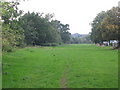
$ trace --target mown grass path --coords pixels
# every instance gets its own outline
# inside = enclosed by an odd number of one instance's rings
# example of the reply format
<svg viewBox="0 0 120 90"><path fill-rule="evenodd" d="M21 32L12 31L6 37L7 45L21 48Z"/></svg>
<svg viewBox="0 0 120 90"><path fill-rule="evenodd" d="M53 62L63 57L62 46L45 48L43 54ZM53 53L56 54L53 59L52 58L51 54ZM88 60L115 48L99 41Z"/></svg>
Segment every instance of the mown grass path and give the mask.
<svg viewBox="0 0 120 90"><path fill-rule="evenodd" d="M9 53L4 53L3 56L3 88L117 88L118 86L118 52L117 50L113 50L112 51L110 47L100 47L93 45L63 45L65 46L53 47L35 47L37 48L32 47L16 50L15 52Z"/></svg>

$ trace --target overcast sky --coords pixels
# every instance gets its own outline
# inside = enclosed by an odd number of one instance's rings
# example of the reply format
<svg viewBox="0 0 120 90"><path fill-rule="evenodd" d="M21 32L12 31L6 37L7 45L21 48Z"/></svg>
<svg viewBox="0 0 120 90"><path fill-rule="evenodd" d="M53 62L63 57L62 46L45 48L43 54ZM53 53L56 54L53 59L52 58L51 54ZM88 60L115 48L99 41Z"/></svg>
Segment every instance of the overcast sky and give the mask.
<svg viewBox="0 0 120 90"><path fill-rule="evenodd" d="M89 25L93 20L98 13L102 11L105 11L110 9L114 6L118 6L118 1L120 0L29 0L24 2L22 1L19 7L19 9L24 10L25 12L29 11L31 12L33 11L43 13L41 12L46 13L54 13L55 15L55 19L60 20L58 21L62 21L60 22L64 24L69 24L70 26L70 32L72 33L89 34L87 33L91 32L91 26Z"/></svg>

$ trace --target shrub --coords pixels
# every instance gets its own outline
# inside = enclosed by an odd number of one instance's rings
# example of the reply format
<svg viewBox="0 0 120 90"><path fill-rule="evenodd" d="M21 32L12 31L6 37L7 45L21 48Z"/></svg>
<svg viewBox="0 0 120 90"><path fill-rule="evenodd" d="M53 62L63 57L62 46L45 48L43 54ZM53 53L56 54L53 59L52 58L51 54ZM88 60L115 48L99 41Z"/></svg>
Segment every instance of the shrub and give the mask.
<svg viewBox="0 0 120 90"><path fill-rule="evenodd" d="M42 43L41 46L58 46L60 44L56 43Z"/></svg>

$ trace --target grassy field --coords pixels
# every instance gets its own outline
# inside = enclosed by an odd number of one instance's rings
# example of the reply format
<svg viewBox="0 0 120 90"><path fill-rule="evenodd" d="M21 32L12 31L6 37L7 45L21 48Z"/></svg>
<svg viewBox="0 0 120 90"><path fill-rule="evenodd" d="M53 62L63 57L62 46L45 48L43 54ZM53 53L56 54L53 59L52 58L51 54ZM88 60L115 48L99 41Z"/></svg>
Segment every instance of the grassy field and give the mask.
<svg viewBox="0 0 120 90"><path fill-rule="evenodd" d="M30 47L22 49L16 50L15 52L9 53L4 53L3 56L3 88L117 88L118 86L118 52L117 50L113 50L109 47L100 47L93 45L63 45L65 46L51 47Z"/></svg>

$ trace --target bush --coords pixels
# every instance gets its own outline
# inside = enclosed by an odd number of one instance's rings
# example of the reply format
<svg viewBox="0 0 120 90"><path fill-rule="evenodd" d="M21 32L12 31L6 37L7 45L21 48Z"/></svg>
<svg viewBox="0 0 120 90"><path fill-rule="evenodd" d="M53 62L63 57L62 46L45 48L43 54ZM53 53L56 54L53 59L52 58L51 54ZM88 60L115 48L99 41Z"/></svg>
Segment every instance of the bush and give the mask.
<svg viewBox="0 0 120 90"><path fill-rule="evenodd" d="M4 51L8 52L12 51L12 47L7 39L3 39L2 44L2 51Z"/></svg>
<svg viewBox="0 0 120 90"><path fill-rule="evenodd" d="M10 27L6 25L6 27L5 25L2 29L2 51L10 52L14 50L12 49L18 46L19 47L24 47L25 46L24 43L24 36L19 32L16 31L18 30L12 30Z"/></svg>
<svg viewBox="0 0 120 90"><path fill-rule="evenodd" d="M42 43L41 46L58 46L60 44L56 43Z"/></svg>
<svg viewBox="0 0 120 90"><path fill-rule="evenodd" d="M51 43L51 46L58 46L60 44L56 43Z"/></svg>

